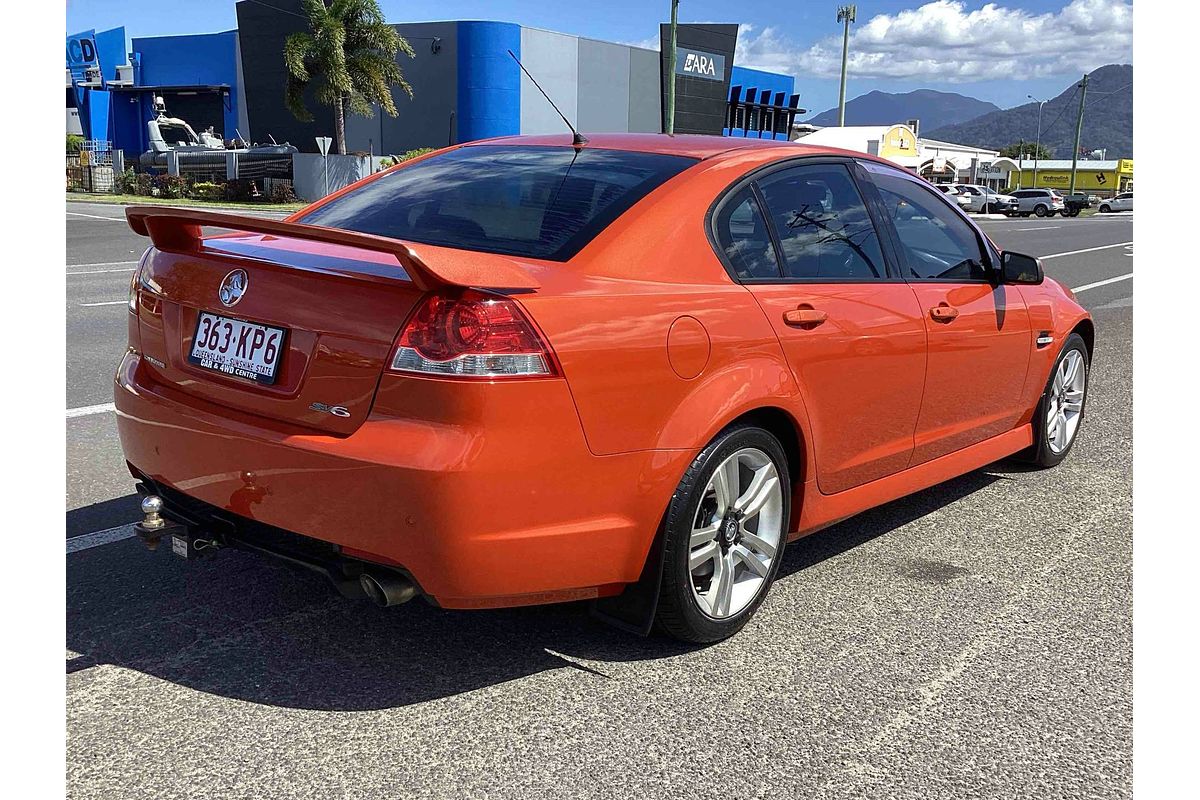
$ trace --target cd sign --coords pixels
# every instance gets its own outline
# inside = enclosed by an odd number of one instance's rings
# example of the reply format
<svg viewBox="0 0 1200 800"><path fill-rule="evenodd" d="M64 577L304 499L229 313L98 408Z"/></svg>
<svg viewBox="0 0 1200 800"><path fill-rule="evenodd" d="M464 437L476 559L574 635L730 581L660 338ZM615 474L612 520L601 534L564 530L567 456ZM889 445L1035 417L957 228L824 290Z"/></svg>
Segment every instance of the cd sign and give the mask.
<svg viewBox="0 0 1200 800"><path fill-rule="evenodd" d="M72 78L83 80L89 67L98 66L97 50L94 31L85 31L68 37L66 41L66 63L72 74Z"/></svg>

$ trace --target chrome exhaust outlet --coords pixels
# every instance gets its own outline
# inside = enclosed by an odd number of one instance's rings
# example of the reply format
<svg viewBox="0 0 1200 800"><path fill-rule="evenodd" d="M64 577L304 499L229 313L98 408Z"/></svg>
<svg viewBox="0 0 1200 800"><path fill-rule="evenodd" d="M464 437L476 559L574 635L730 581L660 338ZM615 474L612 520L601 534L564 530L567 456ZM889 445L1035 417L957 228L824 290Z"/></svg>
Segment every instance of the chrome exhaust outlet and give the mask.
<svg viewBox="0 0 1200 800"><path fill-rule="evenodd" d="M363 573L359 579L360 586L368 598L378 606L387 607L402 604L412 599L416 593L416 588L412 582L402 575L385 572L377 573Z"/></svg>

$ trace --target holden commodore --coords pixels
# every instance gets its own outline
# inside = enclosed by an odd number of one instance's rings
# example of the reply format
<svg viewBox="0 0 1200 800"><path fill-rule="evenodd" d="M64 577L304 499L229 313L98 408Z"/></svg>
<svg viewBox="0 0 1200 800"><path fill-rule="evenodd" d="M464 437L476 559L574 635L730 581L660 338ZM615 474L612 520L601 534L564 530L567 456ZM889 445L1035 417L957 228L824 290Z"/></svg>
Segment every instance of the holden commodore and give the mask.
<svg viewBox="0 0 1200 800"><path fill-rule="evenodd" d="M911 173L870 155L797 144L711 137L615 134L580 141L558 136L502 138L448 148L373 175L280 221L161 207L130 207L127 222L152 240L130 284L128 348L115 375L115 399L123 451L144 500L138 535L190 559L227 547L275 556L326 574L344 594L391 606L419 595L442 608L465 609L590 600L597 614L627 627L705 643L734 634L764 601L790 541L871 508L1017 453L1046 468L1068 456L1082 423L1094 324L1069 291L1044 275L1037 258L998 249L945 195Z"/></svg>

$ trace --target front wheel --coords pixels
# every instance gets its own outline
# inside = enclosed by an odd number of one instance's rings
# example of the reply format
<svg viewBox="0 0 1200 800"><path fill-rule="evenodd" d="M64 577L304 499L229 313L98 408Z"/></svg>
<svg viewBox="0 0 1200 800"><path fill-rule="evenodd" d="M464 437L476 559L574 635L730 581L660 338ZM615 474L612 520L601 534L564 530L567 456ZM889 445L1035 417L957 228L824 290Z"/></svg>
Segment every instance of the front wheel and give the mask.
<svg viewBox="0 0 1200 800"><path fill-rule="evenodd" d="M789 519L791 487L786 457L777 439L767 431L750 425L726 429L695 458L672 497L664 523L664 567L656 623L664 633L687 642L708 643L727 638L741 629L758 608L775 578L785 545Z"/></svg>
<svg viewBox="0 0 1200 800"><path fill-rule="evenodd" d="M1051 373L1034 417L1034 431L1035 437L1032 461L1039 466L1046 468L1055 466L1065 459L1075 442L1083 417L1088 383L1089 357L1085 342L1079 335L1072 333L1067 339Z"/></svg>
<svg viewBox="0 0 1200 800"><path fill-rule="evenodd" d="M1112 212L1110 206L1106 205L1101 205L1098 212L1104 214Z"/></svg>

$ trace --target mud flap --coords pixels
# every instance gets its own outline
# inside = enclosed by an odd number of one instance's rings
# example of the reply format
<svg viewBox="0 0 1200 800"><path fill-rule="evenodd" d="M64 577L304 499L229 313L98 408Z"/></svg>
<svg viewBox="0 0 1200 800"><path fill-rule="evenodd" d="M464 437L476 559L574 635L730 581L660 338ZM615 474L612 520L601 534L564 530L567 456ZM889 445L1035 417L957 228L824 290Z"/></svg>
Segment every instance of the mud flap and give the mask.
<svg viewBox="0 0 1200 800"><path fill-rule="evenodd" d="M663 530L661 526L653 541L638 581L628 586L620 595L595 600L590 604L589 611L592 617L615 627L644 637L649 635L653 627L661 589L661 582L664 566Z"/></svg>

